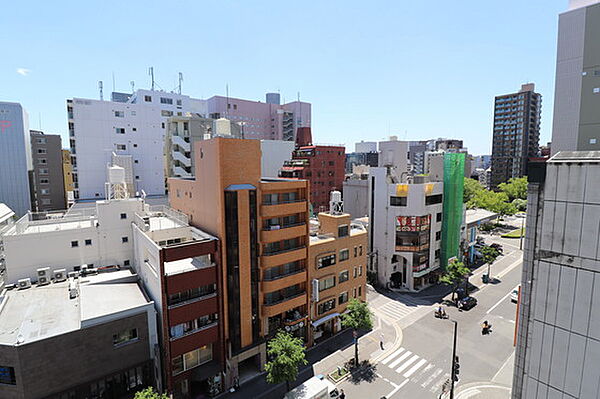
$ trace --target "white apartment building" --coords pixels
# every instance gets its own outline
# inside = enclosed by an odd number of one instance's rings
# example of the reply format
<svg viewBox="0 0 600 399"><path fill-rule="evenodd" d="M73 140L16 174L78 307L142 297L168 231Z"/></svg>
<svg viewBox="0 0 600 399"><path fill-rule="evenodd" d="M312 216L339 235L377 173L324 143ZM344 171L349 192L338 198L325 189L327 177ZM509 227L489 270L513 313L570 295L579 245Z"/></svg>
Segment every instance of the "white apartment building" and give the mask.
<svg viewBox="0 0 600 399"><path fill-rule="evenodd" d="M443 182L428 183L417 179L417 183L407 184L392 170L385 168L371 168L369 178L369 237L372 256L369 271L377 273L378 284L391 289L417 291L437 282L438 277L436 272L440 267L443 196Z"/></svg>

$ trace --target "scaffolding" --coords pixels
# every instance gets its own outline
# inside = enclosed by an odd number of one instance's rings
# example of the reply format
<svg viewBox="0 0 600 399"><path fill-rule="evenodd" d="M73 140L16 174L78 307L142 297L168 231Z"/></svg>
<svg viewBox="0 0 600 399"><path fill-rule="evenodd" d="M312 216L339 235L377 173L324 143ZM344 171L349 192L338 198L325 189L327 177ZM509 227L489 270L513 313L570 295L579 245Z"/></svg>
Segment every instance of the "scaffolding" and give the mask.
<svg viewBox="0 0 600 399"><path fill-rule="evenodd" d="M464 168L465 168L465 153L444 153L444 185L442 231L441 254L441 266L445 271L449 259L455 257L460 258L460 236L463 213Z"/></svg>

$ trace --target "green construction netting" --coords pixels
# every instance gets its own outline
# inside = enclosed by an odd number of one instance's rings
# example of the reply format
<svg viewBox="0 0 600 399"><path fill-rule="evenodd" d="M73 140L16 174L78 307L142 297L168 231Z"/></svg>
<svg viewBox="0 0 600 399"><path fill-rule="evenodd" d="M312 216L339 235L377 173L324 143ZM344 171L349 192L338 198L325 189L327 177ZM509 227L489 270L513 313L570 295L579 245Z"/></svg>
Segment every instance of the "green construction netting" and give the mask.
<svg viewBox="0 0 600 399"><path fill-rule="evenodd" d="M465 165L465 153L444 153L444 185L442 231L441 254L441 265L444 270L448 263L448 259L455 257L460 258L459 250L460 240L460 232L463 214L464 165Z"/></svg>

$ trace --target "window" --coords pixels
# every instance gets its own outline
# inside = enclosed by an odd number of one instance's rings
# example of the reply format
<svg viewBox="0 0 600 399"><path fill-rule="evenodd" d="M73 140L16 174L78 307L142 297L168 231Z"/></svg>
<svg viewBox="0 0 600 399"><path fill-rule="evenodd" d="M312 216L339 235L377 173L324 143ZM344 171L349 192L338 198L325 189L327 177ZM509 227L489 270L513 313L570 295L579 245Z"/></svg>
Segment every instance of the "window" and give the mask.
<svg viewBox="0 0 600 399"><path fill-rule="evenodd" d="M354 267L353 272L353 278L356 278L358 274L357 271L358 273L357 267Z"/></svg>
<svg viewBox="0 0 600 399"><path fill-rule="evenodd" d="M363 249L362 245L359 245L359 256L362 256L363 254Z"/></svg>
<svg viewBox="0 0 600 399"><path fill-rule="evenodd" d="M125 128L115 128L116 135L117 134L125 134Z"/></svg>
<svg viewBox="0 0 600 399"><path fill-rule="evenodd" d="M354 246L354 257L357 257L358 255L358 247L356 246Z"/></svg>
<svg viewBox="0 0 600 399"><path fill-rule="evenodd" d="M128 238L129 237L126 236L122 237L122 243L128 243Z"/></svg>
<svg viewBox="0 0 600 399"><path fill-rule="evenodd" d="M38 160L38 164L47 164L47 159L45 158L39 158Z"/></svg>
<svg viewBox="0 0 600 399"><path fill-rule="evenodd" d="M133 132L136 132L137 130L136 126L135 128L134 126L132 129Z"/></svg>
<svg viewBox="0 0 600 399"><path fill-rule="evenodd" d="M206 326L215 322L218 320L218 313L213 313L215 314L206 315L196 319L189 321L170 327L170 338L178 338L190 334L199 330Z"/></svg>
<svg viewBox="0 0 600 399"><path fill-rule="evenodd" d="M319 269L327 267L335 264L336 262L336 254L332 254L327 256L322 257L317 260L317 268Z"/></svg>
<svg viewBox="0 0 600 399"><path fill-rule="evenodd" d="M171 111L165 110L161 110L161 116L166 117L168 117L173 116L173 112Z"/></svg>
<svg viewBox="0 0 600 399"><path fill-rule="evenodd" d="M362 294L362 286L359 286L358 289L358 296L360 297Z"/></svg>
<svg viewBox="0 0 600 399"><path fill-rule="evenodd" d="M337 299L333 298L331 299L326 301L318 305L318 314L320 315L329 311L336 307L336 300Z"/></svg>
<svg viewBox="0 0 600 399"><path fill-rule="evenodd" d="M353 297L356 298L357 292L356 286L354 289L353 287Z"/></svg>
<svg viewBox="0 0 600 399"><path fill-rule="evenodd" d="M45 198L41 199L42 206L43 205L50 205L51 203L51 199Z"/></svg>
<svg viewBox="0 0 600 399"><path fill-rule="evenodd" d="M176 104L179 106L183 105L182 104L182 100L181 99L177 99L179 100L176 100Z"/></svg>
<svg viewBox="0 0 600 399"><path fill-rule="evenodd" d="M49 184L49 179L47 178L41 178L40 180L40 184Z"/></svg>
<svg viewBox="0 0 600 399"><path fill-rule="evenodd" d="M125 265L123 266L129 266L130 264L130 260L124 260L123 264Z"/></svg>
<svg viewBox="0 0 600 399"><path fill-rule="evenodd" d="M37 138L36 141L36 143L41 144L45 144L47 143L47 139L45 138Z"/></svg>
<svg viewBox="0 0 600 399"><path fill-rule="evenodd" d="M72 249L74 247L78 247L78 241L71 241L71 245Z"/></svg>
<svg viewBox="0 0 600 399"><path fill-rule="evenodd" d="M138 145L134 143L133 146L135 148L139 147L138 146Z"/></svg>
<svg viewBox="0 0 600 399"><path fill-rule="evenodd" d="M597 143L597 139L596 138L592 138L589 140L590 144L595 144Z"/></svg>
<svg viewBox="0 0 600 399"><path fill-rule="evenodd" d="M152 97L148 95L147 95L145 96L144 97L144 101L147 102L152 102Z"/></svg>
<svg viewBox="0 0 600 399"><path fill-rule="evenodd" d="M40 190L42 195L49 195L50 193L50 189L46 188Z"/></svg>
<svg viewBox="0 0 600 399"><path fill-rule="evenodd" d="M49 172L50 171L46 168L40 168L39 170L38 168L40 175L47 175Z"/></svg>
<svg viewBox="0 0 600 399"><path fill-rule="evenodd" d="M440 212L436 214L436 222L441 222L442 220L442 213Z"/></svg>
<svg viewBox="0 0 600 399"><path fill-rule="evenodd" d="M114 111L114 116L117 117L124 117L124 111Z"/></svg>
<svg viewBox="0 0 600 399"><path fill-rule="evenodd" d="M169 295L168 300L168 306L174 305L191 300L197 298L212 294L216 292L216 284L211 284L203 286L197 287L188 290L173 294Z"/></svg>
<svg viewBox="0 0 600 399"><path fill-rule="evenodd" d="M426 196L425 204L428 205L438 204L442 203L442 194L436 194L438 195L434 195Z"/></svg>
<svg viewBox="0 0 600 399"><path fill-rule="evenodd" d="M119 150L124 150L122 151L126 150L126 145L124 144L116 144L116 149Z"/></svg>
<svg viewBox="0 0 600 399"><path fill-rule="evenodd" d="M16 385L16 379L14 369L13 367L4 366L0 366L0 384L15 385Z"/></svg>
<svg viewBox="0 0 600 399"><path fill-rule="evenodd" d="M363 267L361 266L359 266L358 271L358 276L362 276Z"/></svg>
<svg viewBox="0 0 600 399"><path fill-rule="evenodd" d="M342 249L344 250L340 250L339 257L340 262L349 259L349 250L347 249Z"/></svg>
<svg viewBox="0 0 600 399"><path fill-rule="evenodd" d="M87 246L91 246L92 244L92 240L90 239L85 239L85 245Z"/></svg>
<svg viewBox="0 0 600 399"><path fill-rule="evenodd" d="M441 232L439 231L437 232L436 232L435 236L435 240L438 241L441 239Z"/></svg>
<svg viewBox="0 0 600 399"><path fill-rule="evenodd" d="M348 270L343 270L343 271L339 273L339 283L341 283L347 281L349 278L349 274Z"/></svg>
<svg viewBox="0 0 600 399"><path fill-rule="evenodd" d="M127 214L125 213L121 213L120 215L120 219L127 219Z"/></svg>
<svg viewBox="0 0 600 399"><path fill-rule="evenodd" d="M329 289L335 286L335 276L332 276L319 280L319 292Z"/></svg>
<svg viewBox="0 0 600 399"><path fill-rule="evenodd" d="M391 196L390 199L390 206L407 206L407 197L403 197Z"/></svg>
<svg viewBox="0 0 600 399"><path fill-rule="evenodd" d="M172 371L174 375L193 368L208 362L212 360L212 343L186 353L177 357L172 360Z"/></svg>
<svg viewBox="0 0 600 399"><path fill-rule="evenodd" d="M347 225L341 225L343 226L338 226L338 237L344 237L348 236L349 232L349 226Z"/></svg>
<svg viewBox="0 0 600 399"><path fill-rule="evenodd" d="M169 98L165 98L161 97L160 99L160 103L163 104L168 104L172 105L173 104L173 100Z"/></svg>
<svg viewBox="0 0 600 399"><path fill-rule="evenodd" d="M439 249L435 251L435 259L440 259L440 251Z"/></svg>
<svg viewBox="0 0 600 399"><path fill-rule="evenodd" d="M600 92L600 87L596 87L598 88L594 88L593 91L594 94L599 94Z"/></svg>
<svg viewBox="0 0 600 399"><path fill-rule="evenodd" d="M136 328L131 328L133 329L129 329L121 331L113 335L113 344L114 346L118 346L126 344L135 341L137 341L138 337L138 333Z"/></svg>
<svg viewBox="0 0 600 399"><path fill-rule="evenodd" d="M47 154L47 150L44 148L39 148L37 151L38 154Z"/></svg>
<svg viewBox="0 0 600 399"><path fill-rule="evenodd" d="M348 292L344 292L340 294L338 300L338 304L340 304L340 305L345 303L348 302Z"/></svg>

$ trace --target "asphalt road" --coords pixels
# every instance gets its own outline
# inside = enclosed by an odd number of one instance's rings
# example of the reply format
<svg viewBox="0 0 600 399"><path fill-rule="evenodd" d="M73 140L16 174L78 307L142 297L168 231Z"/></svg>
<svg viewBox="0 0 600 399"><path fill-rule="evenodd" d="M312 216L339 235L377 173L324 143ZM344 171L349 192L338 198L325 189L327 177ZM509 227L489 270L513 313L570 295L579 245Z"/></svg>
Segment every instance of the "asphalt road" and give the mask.
<svg viewBox="0 0 600 399"><path fill-rule="evenodd" d="M385 297L374 300L374 311L390 319L397 317L396 323L403 325L401 341L388 356L382 358L370 370L366 370L361 381L344 381L338 387L344 389L347 398L380 398L384 396L389 399L405 397L416 398L439 398L444 381L450 377L453 322L434 318L433 313L436 304L422 304L418 297L412 299L412 303L403 304L401 296L398 301ZM516 304L511 302L510 293L521 281L522 252L518 250L518 240L506 240L491 236L490 241L503 242L505 256L501 257L491 266L491 275L499 280L494 284L484 285L472 295L478 299L478 305L469 311L460 311L452 307L446 307L450 318L458 322L457 354L460 359L460 380L457 384L457 392L461 385L493 382L509 387L514 350L513 343L515 324ZM493 325L491 335L482 336L480 324L486 319ZM481 274L488 270L484 268L477 271L471 278L471 282L480 281ZM410 325L406 326L406 320L410 320Z"/></svg>

